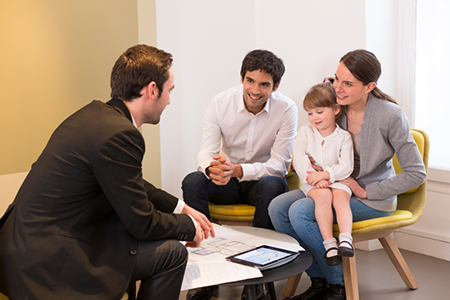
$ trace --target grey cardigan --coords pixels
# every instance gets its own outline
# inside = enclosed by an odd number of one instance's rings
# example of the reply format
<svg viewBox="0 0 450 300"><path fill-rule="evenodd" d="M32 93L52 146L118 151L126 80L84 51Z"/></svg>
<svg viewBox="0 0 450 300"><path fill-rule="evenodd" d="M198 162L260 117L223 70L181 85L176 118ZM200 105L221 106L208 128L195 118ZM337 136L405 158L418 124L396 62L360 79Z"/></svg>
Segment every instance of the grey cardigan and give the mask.
<svg viewBox="0 0 450 300"><path fill-rule="evenodd" d="M397 199L396 195L400 194L421 184L425 181L426 173L422 158L410 131L409 123L404 111L400 106L388 101L376 98L370 93L364 116L364 122L361 128L360 171L356 179L360 186L367 190L367 199L358 199L368 206L381 211L395 211L397 204ZM392 162L393 153L395 153L404 172L396 175ZM344 105L342 115L338 123L342 128L347 129L346 107Z"/></svg>

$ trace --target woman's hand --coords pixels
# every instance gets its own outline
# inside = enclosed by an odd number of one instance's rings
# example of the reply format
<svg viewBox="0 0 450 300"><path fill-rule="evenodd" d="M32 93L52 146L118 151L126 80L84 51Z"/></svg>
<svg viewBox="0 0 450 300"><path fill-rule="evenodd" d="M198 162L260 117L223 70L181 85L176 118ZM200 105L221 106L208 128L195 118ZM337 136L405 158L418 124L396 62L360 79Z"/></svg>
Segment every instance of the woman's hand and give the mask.
<svg viewBox="0 0 450 300"><path fill-rule="evenodd" d="M367 198L367 194L366 189L361 187L354 178L350 177L349 177L345 179L338 182L345 184L352 190L353 195L361 199L365 199Z"/></svg>

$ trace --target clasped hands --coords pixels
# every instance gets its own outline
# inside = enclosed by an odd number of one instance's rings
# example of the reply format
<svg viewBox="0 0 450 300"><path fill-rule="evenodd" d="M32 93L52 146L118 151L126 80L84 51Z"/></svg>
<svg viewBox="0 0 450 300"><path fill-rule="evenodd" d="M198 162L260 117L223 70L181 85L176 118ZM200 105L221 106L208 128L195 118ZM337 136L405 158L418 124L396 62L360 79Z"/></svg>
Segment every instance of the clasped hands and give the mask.
<svg viewBox="0 0 450 300"><path fill-rule="evenodd" d="M232 177L242 177L242 167L238 164L232 164L230 160L226 155L222 154L218 154L213 158L214 160L210 164L206 171L207 174L216 185L225 185L229 182Z"/></svg>
<svg viewBox="0 0 450 300"><path fill-rule="evenodd" d="M216 185L225 185L229 182L232 177L242 177L242 169L239 164L232 164L230 160L227 156L222 154L218 154L213 158L214 160L210 164L206 171L207 174L212 180ZM193 241L185 243L187 247L199 247L201 242L204 238L206 239L210 236L215 237L214 229L211 223L204 214L201 213L185 204L182 212L190 215L194 218L197 223L196 230L196 235Z"/></svg>

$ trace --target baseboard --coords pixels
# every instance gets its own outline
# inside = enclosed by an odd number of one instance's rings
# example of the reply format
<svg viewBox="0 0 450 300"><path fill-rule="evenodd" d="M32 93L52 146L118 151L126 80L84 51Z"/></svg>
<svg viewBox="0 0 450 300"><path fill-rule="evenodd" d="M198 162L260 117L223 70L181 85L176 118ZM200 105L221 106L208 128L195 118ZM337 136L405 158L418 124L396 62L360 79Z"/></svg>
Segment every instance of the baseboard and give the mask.
<svg viewBox="0 0 450 300"><path fill-rule="evenodd" d="M394 233L394 239L398 247L398 248L422 254L434 257L443 260L450 261L450 238L445 236L441 236L433 234L423 232L412 229L404 228Z"/></svg>
<svg viewBox="0 0 450 300"><path fill-rule="evenodd" d="M405 229L397 230L392 234L398 248L425 255L448 261L450 261L450 238L426 233L411 229ZM376 239L373 240L360 242L355 243L355 248L360 250L369 251L379 250L383 248L380 242Z"/></svg>
<svg viewBox="0 0 450 300"><path fill-rule="evenodd" d="M355 243L355 248L361 250L367 251L371 251L378 250L383 248L381 244L378 239L374 239L372 240L359 242Z"/></svg>

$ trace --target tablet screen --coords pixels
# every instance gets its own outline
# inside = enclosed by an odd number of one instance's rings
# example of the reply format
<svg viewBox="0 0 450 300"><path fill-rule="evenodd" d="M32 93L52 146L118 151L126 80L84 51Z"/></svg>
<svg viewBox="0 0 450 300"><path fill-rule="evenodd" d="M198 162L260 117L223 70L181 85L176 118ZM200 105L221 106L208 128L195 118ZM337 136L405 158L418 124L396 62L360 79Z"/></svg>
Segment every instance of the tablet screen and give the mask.
<svg viewBox="0 0 450 300"><path fill-rule="evenodd" d="M231 260L231 261L253 266L258 267L263 267L274 264L278 262L286 261L287 262L296 257L299 253L287 250L286 250L264 245L248 251L228 257L227 259Z"/></svg>

